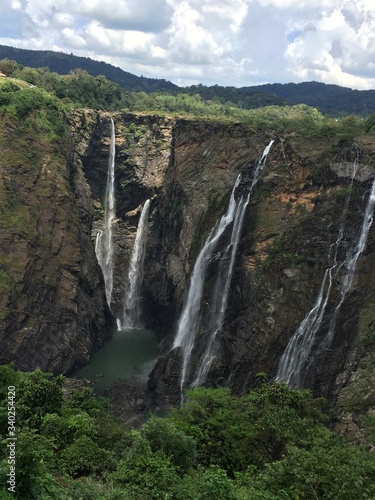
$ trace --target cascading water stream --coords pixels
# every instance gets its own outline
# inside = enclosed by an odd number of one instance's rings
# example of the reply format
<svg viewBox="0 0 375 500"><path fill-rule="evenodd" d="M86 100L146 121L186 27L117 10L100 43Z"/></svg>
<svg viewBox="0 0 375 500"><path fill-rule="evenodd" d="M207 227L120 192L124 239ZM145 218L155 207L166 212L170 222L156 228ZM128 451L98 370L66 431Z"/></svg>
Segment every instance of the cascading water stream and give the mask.
<svg viewBox="0 0 375 500"><path fill-rule="evenodd" d="M237 178L231 193L229 204L227 211L221 218L219 222L211 231L196 260L191 278L187 299L184 306L178 325L177 333L174 341L173 348L182 347L183 358L180 387L182 392L185 381L186 374L199 324L201 302L205 277L208 265L211 261L214 251L219 240L225 230L233 220L235 214L236 204L234 193L240 181L240 174Z"/></svg>
<svg viewBox="0 0 375 500"><path fill-rule="evenodd" d="M326 269L318 295L313 307L304 319L289 342L285 351L280 360L275 381L281 380L294 388L303 388L305 380L314 361L331 343L334 335L337 318L341 307L350 290L353 281L357 260L364 250L366 245L368 233L372 223L375 201L375 180L374 180L366 208L359 238L357 243L343 262L338 263L338 251L343 238L347 211L350 202L351 190L347 197L343 212L338 235L335 243L331 245L329 259L333 261L333 265ZM340 294L334 307L327 335L317 343L317 335L323 320L324 315L332 287L333 279L342 267L347 267L347 272L341 283ZM351 187L358 167L358 152L353 168ZM332 257L332 248L336 249Z"/></svg>
<svg viewBox="0 0 375 500"><path fill-rule="evenodd" d="M190 282L188 294L178 325L177 333L172 348L181 347L183 356L180 385L181 393L185 384L186 376L199 325L201 304L206 273L216 247L226 228L233 222L231 242L224 253L224 258L230 254L229 264L219 273L221 283L225 282L224 288L221 295L217 292L216 309L217 316L210 340L213 346L214 338L222 325L234 262L244 215L253 188L258 180L266 158L273 141L271 141L264 151L254 173L252 184L247 195L240 197L238 201L235 200L235 192L242 177L238 176L232 190L227 211L211 231L196 260Z"/></svg>
<svg viewBox="0 0 375 500"><path fill-rule="evenodd" d="M340 288L340 295L331 318L328 334L325 343L324 348L331 343L334 335L338 314L351 288L353 282L356 266L358 259L365 249L369 232L373 221L375 202L375 179L374 179L365 212L358 242L346 261L347 272L342 281Z"/></svg>
<svg viewBox="0 0 375 500"><path fill-rule="evenodd" d="M112 229L113 220L115 219L115 194L114 190L115 180L115 129L113 119L111 119L111 134L107 180L104 205L105 209L104 226L104 230L97 233L95 248L97 259L103 273L107 303L110 308L111 306L112 295L113 289L113 254L114 256Z"/></svg>
<svg viewBox="0 0 375 500"><path fill-rule="evenodd" d="M237 203L230 242L224 251L219 264L218 276L216 281L212 307L212 311L208 331L208 341L203 358L200 362L198 372L191 386L199 386L204 383L209 372L212 362L215 357L215 342L217 334L221 331L223 325L232 275L246 209L250 200L253 189L257 183L261 172L265 164L267 156L274 141L272 140L267 146L257 164L253 177L252 183L247 193L241 196Z"/></svg>
<svg viewBox="0 0 375 500"><path fill-rule="evenodd" d="M144 268L145 249L147 234L147 228L148 216L150 204L150 200L146 200L143 207L140 217L130 262L127 281L125 297L123 307L123 314L122 319L117 321L118 329L131 328L137 325L140 317L140 293L143 280Z"/></svg>

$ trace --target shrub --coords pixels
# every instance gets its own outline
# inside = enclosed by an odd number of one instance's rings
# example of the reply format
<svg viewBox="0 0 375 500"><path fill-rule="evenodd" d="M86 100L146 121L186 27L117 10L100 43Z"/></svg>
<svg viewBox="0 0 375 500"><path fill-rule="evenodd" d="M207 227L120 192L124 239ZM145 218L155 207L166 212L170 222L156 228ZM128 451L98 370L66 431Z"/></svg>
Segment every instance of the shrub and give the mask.
<svg viewBox="0 0 375 500"><path fill-rule="evenodd" d="M186 435L183 431L179 429L169 420L160 418L152 417L147 423L143 425L141 432L142 436L146 438L150 444L151 448L153 452L162 451L181 472L187 472L192 466L194 462L196 454L196 445L194 439L190 436Z"/></svg>

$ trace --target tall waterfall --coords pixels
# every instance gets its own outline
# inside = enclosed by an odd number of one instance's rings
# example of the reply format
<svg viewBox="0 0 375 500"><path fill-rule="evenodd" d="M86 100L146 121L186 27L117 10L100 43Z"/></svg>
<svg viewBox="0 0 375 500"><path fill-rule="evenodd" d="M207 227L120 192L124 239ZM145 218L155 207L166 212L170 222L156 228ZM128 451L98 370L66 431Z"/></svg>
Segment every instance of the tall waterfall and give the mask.
<svg viewBox="0 0 375 500"><path fill-rule="evenodd" d="M118 320L118 329L130 328L136 326L140 316L140 293L143 280L144 266L145 248L147 233L147 225L150 202L150 200L146 200L143 207L139 221L135 240L132 252L129 268L123 307L123 315L121 320Z"/></svg>
<svg viewBox="0 0 375 500"><path fill-rule="evenodd" d="M191 386L199 386L204 383L209 372L211 364L215 357L215 342L217 334L221 331L223 325L232 275L244 217L247 206L250 200L253 189L257 183L261 172L265 164L267 156L274 141L272 140L265 149L257 164L251 185L247 193L241 196L237 203L230 242L224 251L220 260L218 274L216 281L213 299L212 308L208 332L208 340L204 355L199 365L198 372Z"/></svg>
<svg viewBox="0 0 375 500"><path fill-rule="evenodd" d="M350 290L353 281L356 265L359 257L365 249L368 235L372 223L375 203L375 179L367 204L359 237L354 247L350 249L344 261L339 263L337 257L340 244L344 234L345 220L350 198L350 193L347 197L340 225L338 236L335 243L331 245L329 258L333 265L326 269L316 301L313 307L304 319L289 342L285 351L279 362L276 380L282 380L294 388L302 388L315 358L321 354L332 342L340 309ZM333 279L343 266L347 271L341 283L339 297L334 306L327 335L322 339L320 339L317 347L317 335L321 325L331 290ZM358 157L357 155L352 177L352 183L355 176L358 164ZM331 255L334 248L333 257Z"/></svg>
<svg viewBox="0 0 375 500"><path fill-rule="evenodd" d="M222 326L236 252L245 211L250 198L251 192L258 180L266 158L273 141L271 141L264 151L255 170L252 183L247 195L242 195L236 202L235 193L242 177L238 176L232 190L227 211L210 232L196 260L191 278L187 298L179 322L173 348L181 347L183 355L180 386L182 391L184 386L192 352L200 322L200 313L203 290L206 273L217 245L226 228L233 222L231 241L222 256L227 263L220 265L218 282L215 288L214 311L211 322L210 337L207 358L207 363L212 363L211 355L215 337ZM228 263L228 255L230 255Z"/></svg>
<svg viewBox="0 0 375 500"><path fill-rule="evenodd" d="M112 224L115 217L115 194L114 190L115 172L115 129L113 119L111 119L111 135L107 180L104 205L105 210L104 227L103 231L99 231L97 235L95 248L97 259L102 270L105 284L105 290L107 302L110 308L112 299L113 285L113 256L114 252L113 247Z"/></svg>
<svg viewBox="0 0 375 500"><path fill-rule="evenodd" d="M330 344L334 335L338 314L351 288L353 282L356 266L358 259L365 249L370 228L373 222L375 203L375 179L374 179L367 204L359 237L357 244L349 254L345 264L346 264L347 273L341 283L340 290L340 294L330 321L326 344Z"/></svg>

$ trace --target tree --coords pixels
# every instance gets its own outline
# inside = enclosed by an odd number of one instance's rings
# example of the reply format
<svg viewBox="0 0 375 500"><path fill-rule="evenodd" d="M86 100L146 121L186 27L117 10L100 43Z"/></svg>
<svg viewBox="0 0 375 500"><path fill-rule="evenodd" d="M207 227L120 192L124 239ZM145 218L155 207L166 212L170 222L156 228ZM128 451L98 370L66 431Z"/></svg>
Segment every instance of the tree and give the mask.
<svg viewBox="0 0 375 500"><path fill-rule="evenodd" d="M17 390L17 417L18 425L24 426L28 426L32 428L39 428L44 417L49 413L60 413L63 401L63 397L62 386L64 378L61 376L55 377L50 373L44 373L38 370L31 373L23 375L19 383Z"/></svg>
<svg viewBox="0 0 375 500"><path fill-rule="evenodd" d="M14 75L13 74L19 67L19 66L16 61L10 60L6 58L1 60L0 61L0 71L9 77Z"/></svg>
<svg viewBox="0 0 375 500"><path fill-rule="evenodd" d="M172 499L172 493L176 485L178 478L176 470L167 456L162 451L152 452L150 445L147 440L138 433L133 432L134 439L132 447L127 450L124 458L119 462L115 472L108 477L115 482L115 484L125 487L129 493L129 499L133 495L137 498L143 498L151 500L156 500L161 499L165 500Z"/></svg>
<svg viewBox="0 0 375 500"><path fill-rule="evenodd" d="M375 498L375 461L373 457L359 447L349 445L340 437L324 428L314 429L310 445L304 448L293 445L288 445L283 459L269 464L264 471L259 473L255 481L256 486L260 489L276 495L283 491L283 498L301 498L314 500L318 499L331 500L336 499L345 500Z"/></svg>
<svg viewBox="0 0 375 500"><path fill-rule="evenodd" d="M320 401L314 400L309 391L292 391L284 384L264 385L241 397L232 395L229 389L223 388L210 389L198 388L187 392L187 400L179 410L174 410L170 416L175 426L194 438L197 444L197 462L204 466L217 465L233 476L235 471L244 471L250 463L261 467L268 462L280 458L287 443L300 442L306 437L306 426L314 428L320 424L322 416L319 410Z"/></svg>
<svg viewBox="0 0 375 500"><path fill-rule="evenodd" d="M193 465L196 453L196 445L194 439L190 436L186 435L183 431L179 429L169 420L155 417L151 417L141 428L141 435L149 441L152 452L162 451L168 457L181 473L186 473Z"/></svg>

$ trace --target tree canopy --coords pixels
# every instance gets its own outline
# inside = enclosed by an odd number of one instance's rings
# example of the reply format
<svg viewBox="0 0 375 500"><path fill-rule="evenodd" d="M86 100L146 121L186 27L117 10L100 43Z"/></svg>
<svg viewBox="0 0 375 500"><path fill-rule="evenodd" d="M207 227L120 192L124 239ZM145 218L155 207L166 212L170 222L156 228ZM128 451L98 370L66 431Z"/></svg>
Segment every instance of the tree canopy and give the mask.
<svg viewBox="0 0 375 500"><path fill-rule="evenodd" d="M221 500L338 499L345 500L375 498L375 458L364 447L352 446L325 426L326 418L322 412L324 400L312 398L310 391L291 390L284 384L261 385L240 397L223 388L198 388L187 392L184 404L163 418L150 416L139 430L129 429L108 412L108 401L104 398L95 398L89 389L73 390L68 397L63 394L64 378L41 372L21 373L8 366L0 366L1 387L14 386L16 390L17 437L16 454L16 493L7 490L8 454L7 390L1 390L0 437L2 444L0 455L1 499L46 499L151 500L155 499L196 500L216 499Z"/></svg>

